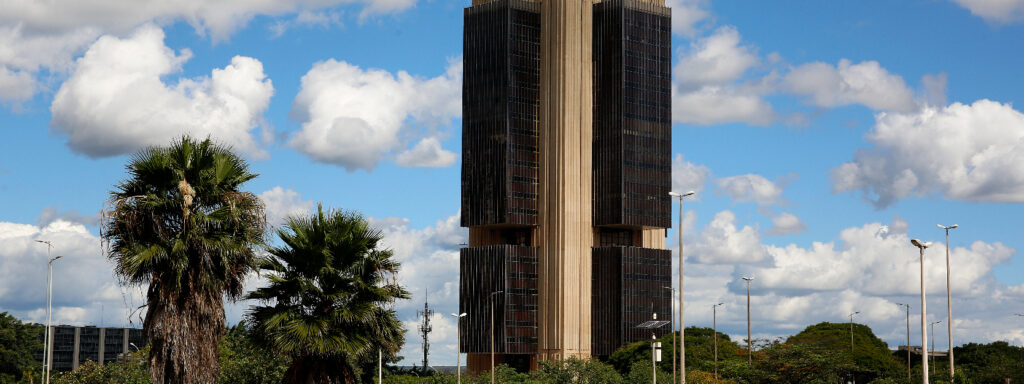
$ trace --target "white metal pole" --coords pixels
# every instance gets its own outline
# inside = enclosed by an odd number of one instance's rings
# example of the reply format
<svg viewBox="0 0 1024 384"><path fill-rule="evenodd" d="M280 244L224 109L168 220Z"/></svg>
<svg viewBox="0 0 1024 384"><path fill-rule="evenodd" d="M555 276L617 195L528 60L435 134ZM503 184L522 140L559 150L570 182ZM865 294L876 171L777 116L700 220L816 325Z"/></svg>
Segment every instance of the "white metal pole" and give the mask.
<svg viewBox="0 0 1024 384"><path fill-rule="evenodd" d="M378 384L382 384L382 349L378 348Z"/></svg>
<svg viewBox="0 0 1024 384"><path fill-rule="evenodd" d="M927 347L928 343L927 322L926 295L925 284L924 253L925 245L919 242L918 241L920 253L921 292L921 301L922 305L921 314L922 349L922 372L923 384L929 384L928 356Z"/></svg>
<svg viewBox="0 0 1024 384"><path fill-rule="evenodd" d="M457 371L457 384L461 384L461 331L460 333L461 316L457 316L457 366L456 365Z"/></svg>
<svg viewBox="0 0 1024 384"><path fill-rule="evenodd" d="M718 380L718 354L717 331L717 307L723 303L718 303L720 304L713 305L713 319L714 353L714 369L715 379Z"/></svg>
<svg viewBox="0 0 1024 384"><path fill-rule="evenodd" d="M50 347L46 350L47 358L46 357L47 363L45 369L45 380L47 384L50 382L50 372L52 368L53 337L52 322L52 263L63 256L57 256L57 257L50 259L48 263L48 276L47 305L47 331L48 329L47 344Z"/></svg>
<svg viewBox="0 0 1024 384"><path fill-rule="evenodd" d="M655 354L656 354L655 348L656 340L655 333L652 331L651 353L652 357L652 383L655 384L657 383L656 374L656 358Z"/></svg>
<svg viewBox="0 0 1024 384"><path fill-rule="evenodd" d="M51 322L51 291L52 285L51 281L52 275L52 262L48 262L46 283L47 287L45 300L46 310L46 316L47 320L44 337L44 362L43 383L46 384L48 381L48 373L50 364L49 359L51 355L49 352L52 348L50 335L51 327L50 320Z"/></svg>
<svg viewBox="0 0 1024 384"><path fill-rule="evenodd" d="M452 312L452 316L456 317L457 321L457 344L456 348L457 352L457 363L456 367L457 371L457 384L461 384L461 318L467 315L465 313L457 314Z"/></svg>
<svg viewBox="0 0 1024 384"><path fill-rule="evenodd" d="M679 310L680 340L679 344L680 356L679 356L681 375L680 376L680 384L686 384L685 345L685 321L684 298L685 294L684 281L684 255L683 232L683 202L685 195L679 196L679 226L678 231L679 253Z"/></svg>
<svg viewBox="0 0 1024 384"><path fill-rule="evenodd" d="M489 297L490 306L491 324L490 330L491 348L491 384L495 384L495 354L494 331L494 307L493 298L495 294L503 293L503 290L499 290L501 291L492 292Z"/></svg>
<svg viewBox="0 0 1024 384"><path fill-rule="evenodd" d="M746 281L747 287L747 324L748 336L747 340L748 358L748 366L752 366L752 345L751 326L750 303L750 281L754 279L754 277L742 277L742 279Z"/></svg>
<svg viewBox="0 0 1024 384"><path fill-rule="evenodd" d="M53 260L51 256L52 242L45 240L35 240L36 242L47 245L47 254L48 266L46 282L47 288L45 299L47 323L47 325L44 331L44 343L43 364L44 368L43 379L43 384L47 384L48 372L50 364L49 359L51 355L49 351L52 347L50 333L50 326L51 294L52 285L51 280L52 276L51 269Z"/></svg>
<svg viewBox="0 0 1024 384"><path fill-rule="evenodd" d="M677 196L679 199L679 226L678 231L679 253L679 289L680 295L678 312L679 310L680 340L679 344L680 377L680 384L686 384L685 345L685 323L684 300L685 293L684 284L684 258L683 235L683 199L688 196L694 195L695 191L689 191L684 193L678 193L670 192L670 196Z"/></svg>
<svg viewBox="0 0 1024 384"><path fill-rule="evenodd" d="M947 316L948 322L947 326L948 332L948 350L949 368L950 382L953 383L954 373L954 356L953 343L952 328L953 324L951 308L951 289L950 266L949 232L949 230L959 227L955 224L948 227L940 225L938 226L944 229L946 237L946 266L947 288Z"/></svg>

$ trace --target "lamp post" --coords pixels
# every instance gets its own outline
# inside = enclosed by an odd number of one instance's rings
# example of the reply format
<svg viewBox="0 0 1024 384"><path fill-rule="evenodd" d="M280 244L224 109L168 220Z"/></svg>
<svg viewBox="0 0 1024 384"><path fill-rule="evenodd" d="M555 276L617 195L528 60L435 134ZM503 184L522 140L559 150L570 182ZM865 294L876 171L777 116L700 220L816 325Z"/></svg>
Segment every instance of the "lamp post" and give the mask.
<svg viewBox="0 0 1024 384"><path fill-rule="evenodd" d="M948 333L948 356L950 381L952 384L954 375L954 357L953 346L952 329L953 323L951 309L951 292L950 265L949 234L949 230L957 228L959 224L954 224L950 226L944 226L940 224L936 224L939 228L945 230L946 240L946 260L947 294L947 317L949 321L947 325Z"/></svg>
<svg viewBox="0 0 1024 384"><path fill-rule="evenodd" d="M44 336L45 340L44 351L44 373L43 384L49 384L49 374L52 364L52 332L51 328L52 314L52 268L53 262L63 257L58 255L55 259L51 257L51 251L53 247L52 242L45 240L36 240L36 242L47 245L47 256L48 260L47 275L46 310L47 324Z"/></svg>
<svg viewBox="0 0 1024 384"><path fill-rule="evenodd" d="M670 333L672 333L673 339L673 346L678 348L675 338L674 325L675 311L671 311L670 329ZM672 374L672 383L675 383L676 379L676 360L673 353L672 356L673 369ZM675 288L669 286L665 286L662 288L669 290L673 294L670 297L674 296Z"/></svg>
<svg viewBox="0 0 1024 384"><path fill-rule="evenodd" d="M747 295L747 324L748 336L747 340L748 354L748 367L752 365L752 348L750 312L750 283L755 277L742 277L742 279L746 281Z"/></svg>
<svg viewBox="0 0 1024 384"><path fill-rule="evenodd" d="M456 345L457 353L457 367L456 365L457 373L457 384L461 384L461 318L466 316L468 314L466 313L457 314L455 313L450 314L457 319L457 347Z"/></svg>
<svg viewBox="0 0 1024 384"><path fill-rule="evenodd" d="M920 261L921 301L922 305L921 314L922 352L922 384L929 384L928 369L927 347L928 337L926 326L927 318L925 281L924 264L924 250L932 244L930 243L924 243L917 239L911 239L913 245L919 248L920 254Z"/></svg>
<svg viewBox="0 0 1024 384"><path fill-rule="evenodd" d="M934 369L934 352L935 354L934 345L934 325L937 324L942 323L942 319L938 321L932 322L930 324L930 331L932 340L931 343L931 350L929 354L931 358L933 363L933 368L931 369Z"/></svg>
<svg viewBox="0 0 1024 384"><path fill-rule="evenodd" d="M679 198L679 226L678 231L679 253L679 310L680 340L679 357L681 374L680 379L681 384L686 384L685 357L685 339L684 335L685 329L684 298L684 270L683 225L683 201L685 197L694 195L696 191L690 191L683 193L669 192L670 196L674 196Z"/></svg>
<svg viewBox="0 0 1024 384"><path fill-rule="evenodd" d="M503 289L498 291L492 292L489 296L491 328L490 331L491 357L491 383L494 384L495 380L495 354L494 331L494 306L493 299L494 295L498 294L503 293Z"/></svg>
<svg viewBox="0 0 1024 384"><path fill-rule="evenodd" d="M716 380L718 380L718 358L717 360L718 354L717 331L717 307L725 304L721 302L712 306L713 310L713 323L714 345L714 372Z"/></svg>
<svg viewBox="0 0 1024 384"><path fill-rule="evenodd" d="M859 314L859 310L849 314L850 320L850 338L851 356L854 352L854 342L853 323L853 319L854 315Z"/></svg>
<svg viewBox="0 0 1024 384"><path fill-rule="evenodd" d="M897 303L897 305L906 307L907 321L906 319L907 339L907 345L906 343L907 348L906 353L907 351L907 364L908 384L912 380L911 375L910 345L910 324L909 319L910 305L908 304Z"/></svg>

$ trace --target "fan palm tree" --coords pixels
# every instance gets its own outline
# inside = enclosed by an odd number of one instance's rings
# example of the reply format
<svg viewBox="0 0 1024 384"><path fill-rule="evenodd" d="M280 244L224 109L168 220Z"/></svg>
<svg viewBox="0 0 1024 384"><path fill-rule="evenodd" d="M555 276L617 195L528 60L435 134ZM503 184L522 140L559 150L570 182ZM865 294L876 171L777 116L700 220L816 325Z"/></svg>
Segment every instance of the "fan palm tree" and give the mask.
<svg viewBox="0 0 1024 384"><path fill-rule="evenodd" d="M239 190L241 185L257 176L249 171L247 163L228 149L207 139L199 141L186 136L166 147L152 147L135 154L126 166L131 177L116 186L104 211L102 236L106 243L107 257L115 264L115 275L126 285L148 285L146 314L144 322L145 333L151 343L150 372L154 383L214 383L217 378L218 342L225 332L224 296L235 300L243 294L243 278L255 268L256 252L263 244L266 228L263 203L257 195Z"/></svg>
<svg viewBox="0 0 1024 384"><path fill-rule="evenodd" d="M400 263L393 260L391 251L379 248L382 234L357 213L337 210L325 210L319 204L316 212L308 217L290 217L277 233L284 245L269 248L270 255L258 266L269 284L250 293L248 298L260 300L265 305L253 307L248 316L258 338L272 348L290 356L293 360L285 375L284 383L355 383L361 371L360 361L376 360L378 351L390 355L397 352L404 341L403 328L394 311L384 307L398 299L408 299L409 293L394 280Z"/></svg>

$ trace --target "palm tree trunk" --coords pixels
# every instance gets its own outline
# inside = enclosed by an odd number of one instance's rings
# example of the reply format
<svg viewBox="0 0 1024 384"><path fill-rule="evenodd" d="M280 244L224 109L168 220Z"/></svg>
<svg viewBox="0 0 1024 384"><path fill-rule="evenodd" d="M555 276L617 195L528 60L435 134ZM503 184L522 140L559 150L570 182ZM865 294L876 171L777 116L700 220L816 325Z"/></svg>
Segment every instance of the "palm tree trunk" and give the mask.
<svg viewBox="0 0 1024 384"><path fill-rule="evenodd" d="M357 379L351 366L342 359L335 360L320 358L312 356L301 356L294 359L284 375L283 384L350 384L357 383Z"/></svg>
<svg viewBox="0 0 1024 384"><path fill-rule="evenodd" d="M149 306L144 325L145 331L151 344L150 361L150 374L154 384L215 384L218 374L218 344L225 331L225 317L222 293L218 291L203 292L185 288L179 290L177 294L171 294L155 281L149 287Z"/></svg>

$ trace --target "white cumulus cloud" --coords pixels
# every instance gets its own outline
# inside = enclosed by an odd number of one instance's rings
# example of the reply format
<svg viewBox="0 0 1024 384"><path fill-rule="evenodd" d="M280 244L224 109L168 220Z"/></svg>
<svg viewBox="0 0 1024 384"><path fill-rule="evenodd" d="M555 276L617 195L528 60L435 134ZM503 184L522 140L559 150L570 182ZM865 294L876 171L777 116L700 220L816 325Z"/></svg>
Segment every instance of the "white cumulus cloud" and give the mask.
<svg viewBox="0 0 1024 384"><path fill-rule="evenodd" d="M806 63L793 69L782 79L782 87L791 93L808 96L812 104L823 107L834 107L855 104L861 104L876 110L907 111L915 107L912 91L906 86L902 77L890 73L875 61L867 61L856 64L843 58L836 66L821 62Z"/></svg>
<svg viewBox="0 0 1024 384"><path fill-rule="evenodd" d="M129 311L142 304L143 293L136 288L123 288L118 285L113 275L113 267L101 250L100 239L91 233L81 224L58 219L41 226L0 221L0 313L5 311L25 321L45 322L45 302L48 247L36 240L50 241L53 246L50 257L63 256L53 264L53 320L55 324L95 325L102 321L109 326L120 326L126 323ZM136 326L141 326L137 317L133 317Z"/></svg>
<svg viewBox="0 0 1024 384"><path fill-rule="evenodd" d="M695 191L694 198L699 199L704 187L706 181L710 174L710 170L705 166L692 163L685 160L682 154L677 154L672 164L672 190L680 193L684 193L688 191Z"/></svg>
<svg viewBox="0 0 1024 384"><path fill-rule="evenodd" d="M151 25L139 28L131 37L123 39L107 35L96 41L79 61L71 77L62 84L51 105L53 131L68 136L68 144L72 150L93 157L103 157L133 152L146 146L162 144L185 133L198 137L210 136L254 157L266 157L266 152L254 136L254 130L261 126L262 116L273 93L273 87L258 59L235 56L229 65L221 69L214 69L209 77L179 79L176 84L164 84L163 78L181 70L181 65L192 56L187 49L178 54L163 44L164 35L161 29Z"/></svg>
<svg viewBox="0 0 1024 384"><path fill-rule="evenodd" d="M457 154L443 149L438 139L433 137L429 137L423 139L413 147L397 155L396 160L396 164L406 167L446 167L452 165L456 160Z"/></svg>
<svg viewBox="0 0 1024 384"><path fill-rule="evenodd" d="M718 28L712 35L692 43L690 54L681 57L673 70L675 80L685 88L696 87L709 84L721 84L739 79L750 69L760 62L752 47L741 45L741 36L735 28L730 26Z"/></svg>
<svg viewBox="0 0 1024 384"><path fill-rule="evenodd" d="M707 10L708 0L667 0L665 5L672 10L672 33L691 38L698 32L697 24L709 17L711 13Z"/></svg>
<svg viewBox="0 0 1024 384"><path fill-rule="evenodd" d="M781 183L773 182L760 175L754 174L741 175L722 178L716 180L716 193L726 195L736 201L743 202L753 202L763 206L776 204L780 202L781 195L784 189Z"/></svg>
<svg viewBox="0 0 1024 384"><path fill-rule="evenodd" d="M956 3L968 9L971 13L988 21L1003 23L1009 23L1024 20L1024 0L952 0Z"/></svg>
<svg viewBox="0 0 1024 384"><path fill-rule="evenodd" d="M761 244L757 227L745 226L739 229L736 225L736 216L733 212L726 210L718 213L707 226L700 233L691 255L698 263L713 264L742 263L755 263L764 260L765 256L764 248Z"/></svg>
<svg viewBox="0 0 1024 384"><path fill-rule="evenodd" d="M0 9L0 100L17 101L26 99L45 87L46 79L36 79L42 69L61 76L69 70L75 57L80 54L98 37L105 34L121 36L144 24L155 23L166 26L181 20L189 23L199 35L209 36L215 42L226 40L255 16L286 17L294 14L296 22L318 22L316 15L332 14L332 7L353 6L360 8L358 15L361 20L371 16L404 11L414 6L417 0L328 0L224 1L184 0L160 2L124 0L87 1L66 0L47 1L6 1ZM14 73L20 84L31 79L31 86L21 88L16 92L4 88L4 73Z"/></svg>
<svg viewBox="0 0 1024 384"><path fill-rule="evenodd" d="M445 74L432 78L420 78L403 71L394 74L380 69L366 69L341 61L330 60L316 63L310 71L302 77L301 88L293 104L292 117L302 124L302 129L291 138L289 145L319 162L337 165L351 171L363 169L371 172L384 157L401 148L404 135L433 136L412 133L411 122L432 127L449 123L451 119L461 116L461 85L462 59L452 59ZM439 148L431 154L433 144L426 140L423 148L415 148L400 160L406 163L423 158L416 155L434 155L433 164L442 164L452 158L452 154Z"/></svg>
<svg viewBox="0 0 1024 384"><path fill-rule="evenodd" d="M749 71L760 62L753 47L744 45L738 31L732 26L724 26L717 29L711 34L692 43L689 50L680 50L680 56L673 70L673 122L707 125L734 122L741 122L757 125L768 125L776 117L772 105L762 98L767 89L757 82L749 83L743 82Z"/></svg>
<svg viewBox="0 0 1024 384"><path fill-rule="evenodd" d="M789 212L783 212L777 215L776 215L771 218L773 224L769 231L769 235L787 235L802 232L807 230L806 224L797 216Z"/></svg>
<svg viewBox="0 0 1024 384"><path fill-rule="evenodd" d="M262 192L259 196L265 204L265 210L268 223L271 227L277 227L284 223L285 219L290 216L304 216L310 213L314 205L313 201L303 200L301 194L291 189L285 189L280 186L276 186L269 190Z"/></svg>
<svg viewBox="0 0 1024 384"><path fill-rule="evenodd" d="M881 209L900 199L913 195L939 194L950 199L986 202L1024 202L1024 169L1020 166L1024 161L1024 115L1010 105L987 100L979 100L970 105L957 103L944 107L925 107L914 113L878 113L874 127L866 138L875 146L856 152L853 160L831 170L834 191L863 191L866 198Z"/></svg>

